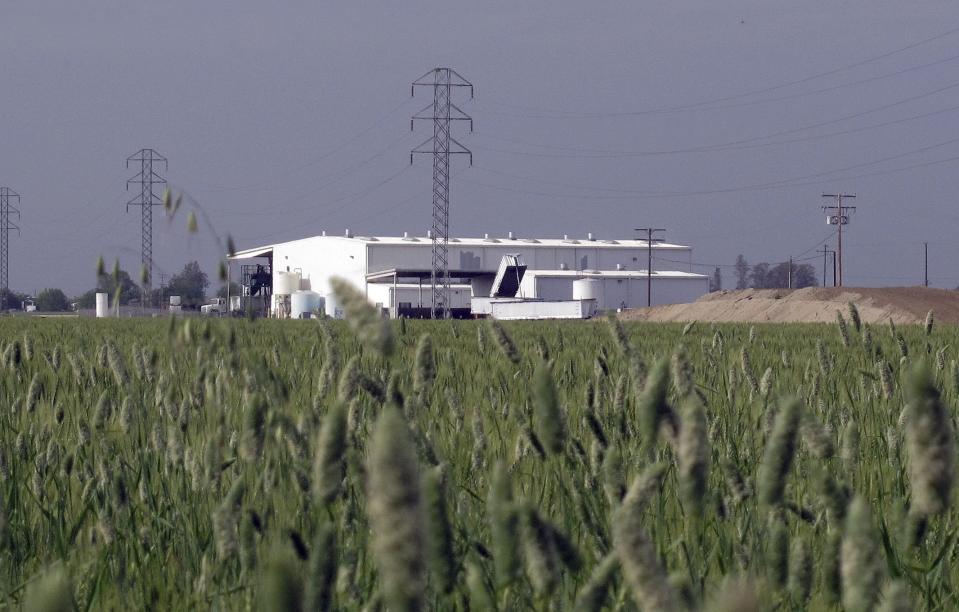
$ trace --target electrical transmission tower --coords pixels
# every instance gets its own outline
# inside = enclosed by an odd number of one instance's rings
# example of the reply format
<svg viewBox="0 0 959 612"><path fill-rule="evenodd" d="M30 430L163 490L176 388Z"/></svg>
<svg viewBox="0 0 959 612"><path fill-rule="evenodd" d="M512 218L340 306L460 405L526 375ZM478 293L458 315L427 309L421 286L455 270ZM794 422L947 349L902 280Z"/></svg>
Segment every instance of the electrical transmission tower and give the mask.
<svg viewBox="0 0 959 612"><path fill-rule="evenodd" d="M411 118L411 131L416 120L431 120L433 124L433 135L411 151L411 165L415 154L433 154L433 181L431 291L431 318L448 318L450 305L450 284L448 254L449 222L450 154L468 154L472 166L472 153L451 135L451 121L469 121L472 132L472 119L454 104L451 99L452 87L469 87L471 100L473 95L473 85L451 68L435 68L412 83L410 95L415 95L415 87L433 87L433 101Z"/></svg>
<svg viewBox="0 0 959 612"><path fill-rule="evenodd" d="M8 306L7 299L9 292L9 230L16 230L19 236L20 228L10 220L11 215L15 215L19 221L20 212L17 207L10 203L13 199L18 205L20 201L20 195L6 187L0 187L0 281L3 293L0 299L0 311L6 311Z"/></svg>
<svg viewBox="0 0 959 612"><path fill-rule="evenodd" d="M154 190L154 185L165 185L167 181L154 170L154 164L162 164L167 171L167 159L152 149L142 149L126 159L126 168L130 167L131 162L140 162L140 172L127 181L127 191L132 183L140 185L140 193L126 204L127 213L132 205L141 207L141 222L142 244L141 258L142 272L141 304L145 306L149 299L152 282L152 208L162 204L162 197L156 194Z"/></svg>
<svg viewBox="0 0 959 612"><path fill-rule="evenodd" d="M822 198L831 198L836 200L836 205L827 205L822 207L823 211L827 213L827 225L838 225L838 242L837 246L838 260L838 279L837 286L843 287L843 245L842 241L843 231L843 227L849 223L849 216L847 213L855 213L856 207L843 204L843 199L856 198L856 194L835 193L837 194L823 194Z"/></svg>

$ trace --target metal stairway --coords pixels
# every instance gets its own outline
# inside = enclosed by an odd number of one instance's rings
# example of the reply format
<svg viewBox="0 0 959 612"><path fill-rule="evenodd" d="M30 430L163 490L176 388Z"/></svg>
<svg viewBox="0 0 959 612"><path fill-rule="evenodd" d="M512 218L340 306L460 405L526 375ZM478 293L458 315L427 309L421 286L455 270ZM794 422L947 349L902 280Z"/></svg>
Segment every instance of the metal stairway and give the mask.
<svg viewBox="0 0 959 612"><path fill-rule="evenodd" d="M492 285L490 297L515 297L519 289L520 283L528 266L519 262L519 255L504 255L501 261Z"/></svg>

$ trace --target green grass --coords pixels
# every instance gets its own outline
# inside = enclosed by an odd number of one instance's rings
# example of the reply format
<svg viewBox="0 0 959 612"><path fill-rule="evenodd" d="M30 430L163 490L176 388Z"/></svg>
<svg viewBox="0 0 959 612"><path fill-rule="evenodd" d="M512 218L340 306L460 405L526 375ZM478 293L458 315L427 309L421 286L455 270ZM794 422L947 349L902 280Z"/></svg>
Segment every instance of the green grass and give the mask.
<svg viewBox="0 0 959 612"><path fill-rule="evenodd" d="M515 365L500 349L494 332L483 322L394 322L395 350L383 354L383 337L364 345L343 322L0 320L0 607L40 606L41 598L82 609L264 609L328 601L334 608L527 609L602 609L711 608L738 585L759 609L841 609L842 588L850 610L857 577L876 575L883 585L898 584L918 609L951 609L958 599L954 507L934 515L910 513L917 470L909 471L905 407L908 371L922 359L929 363L953 427L957 403L955 352L959 329L907 327L870 326L871 348L851 324L848 348L835 325L626 325L626 339L616 339L608 322L505 324L521 356ZM855 495L865 500L871 519L851 532L844 517ZM667 380L665 398L643 388L660 360ZM790 433L781 399L796 397L800 429ZM836 591L838 567L875 548Z"/></svg>

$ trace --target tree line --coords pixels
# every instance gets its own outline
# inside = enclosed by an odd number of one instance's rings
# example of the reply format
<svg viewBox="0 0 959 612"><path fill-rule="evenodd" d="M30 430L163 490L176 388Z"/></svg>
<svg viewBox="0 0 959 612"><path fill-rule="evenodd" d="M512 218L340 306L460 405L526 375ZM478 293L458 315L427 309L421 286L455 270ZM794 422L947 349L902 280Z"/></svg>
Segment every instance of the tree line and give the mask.
<svg viewBox="0 0 959 612"><path fill-rule="evenodd" d="M756 289L771 289L788 288L790 284L790 265L792 276L792 288L797 289L807 287L817 286L818 282L814 266L807 263L801 264L786 262L771 264L764 262L751 265L741 253L737 258L733 267L736 282L735 289L740 290L751 288ZM716 267L710 278L710 291L717 291L722 289L722 272L720 267Z"/></svg>
<svg viewBox="0 0 959 612"><path fill-rule="evenodd" d="M32 300L38 312L63 312L71 310L75 304L78 309L95 309L95 293L108 293L113 304L119 288L119 302L121 306L138 305L143 303L143 292L126 270L118 270L112 273L102 273L98 275L96 286L70 300L64 291L58 288L45 288L34 297L24 293L0 289L0 301L5 299L6 310L24 310L28 301ZM200 267L196 260L188 263L163 286L152 290L148 296L147 304L154 307L164 308L169 302L169 297L175 295L180 296L182 305L188 308L199 306L207 302L207 290L210 284L208 276ZM225 297L227 288L223 287L216 294L221 297ZM230 283L235 295L239 288L235 283Z"/></svg>

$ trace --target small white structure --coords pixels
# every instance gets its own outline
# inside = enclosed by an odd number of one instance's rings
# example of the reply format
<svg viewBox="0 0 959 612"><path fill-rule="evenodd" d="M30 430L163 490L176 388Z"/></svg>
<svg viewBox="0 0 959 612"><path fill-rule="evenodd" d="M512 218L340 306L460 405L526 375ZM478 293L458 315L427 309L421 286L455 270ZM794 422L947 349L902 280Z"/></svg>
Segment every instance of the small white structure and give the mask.
<svg viewBox="0 0 959 612"><path fill-rule="evenodd" d="M104 318L110 316L108 300L108 294L103 292L97 292L95 296L96 318Z"/></svg>
<svg viewBox="0 0 959 612"><path fill-rule="evenodd" d="M315 311L322 310L325 312L324 298L315 292L307 290L296 290L291 297L291 308L290 317L294 319L307 318L311 317Z"/></svg>
<svg viewBox="0 0 959 612"><path fill-rule="evenodd" d="M624 270L598 271L528 270L523 277L517 297L545 300L596 299L598 311L646 307L648 292L653 306L659 305L691 302L708 292L709 278L705 275L676 271L654 271L651 276L644 270L628 271Z"/></svg>
<svg viewBox="0 0 959 612"><path fill-rule="evenodd" d="M692 249L684 245L628 239L601 239L590 233L586 238L521 238L511 232L507 237L450 238L447 246L452 293L450 306L456 316L470 316L471 299L489 297L504 255L514 257L528 269L517 297L554 301L573 300L573 281L589 279L602 283L586 291L595 293L596 309L646 306L645 268L651 248L653 256L652 294L654 304L692 301L708 291L708 276L672 270L691 268ZM311 290L324 297L327 316L339 318L343 314L330 289L330 278L341 277L354 285L391 316L429 316L431 292L432 239L405 234L398 237L357 236L349 232L345 235L325 235L238 251L228 261L245 263L249 269L264 269L272 280L270 306L272 316L292 316L291 296L298 290ZM250 295L254 275L251 271L249 287L244 281L243 296Z"/></svg>
<svg viewBox="0 0 959 612"><path fill-rule="evenodd" d="M547 301L516 298L497 298L479 297L472 300L472 313L478 315L484 315L500 320L574 319L588 319L597 313L596 301L592 299Z"/></svg>

